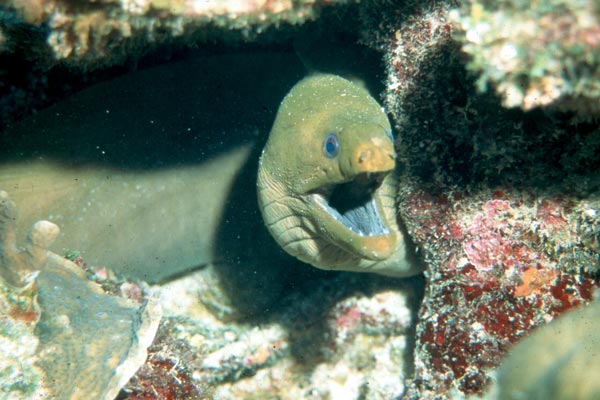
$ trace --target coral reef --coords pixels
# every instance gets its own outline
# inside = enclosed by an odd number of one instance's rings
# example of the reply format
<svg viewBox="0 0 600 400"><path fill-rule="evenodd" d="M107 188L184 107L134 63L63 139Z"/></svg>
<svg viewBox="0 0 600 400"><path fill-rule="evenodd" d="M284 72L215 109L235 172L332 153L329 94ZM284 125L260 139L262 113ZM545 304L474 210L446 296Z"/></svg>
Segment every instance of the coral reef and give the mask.
<svg viewBox="0 0 600 400"><path fill-rule="evenodd" d="M477 77L467 72L454 20L456 2L407 2L378 23L379 30L366 34L364 40L385 51L387 78L386 103L395 123L397 149L402 166L398 207L400 216L426 264L427 290L419 315L415 354L415 375L409 383L406 398L443 398L484 392L488 387L492 370L500 364L511 346L535 327L546 323L565 311L587 303L598 285L597 212L599 205L597 144L600 139L598 124L592 121L573 123L579 110L567 113L551 109L526 111L505 108L495 93L477 91ZM370 8L364 15L367 22L378 14ZM371 2L367 6L383 7L385 2Z"/></svg>
<svg viewBox="0 0 600 400"><path fill-rule="evenodd" d="M304 23L315 20L325 8L344 8L351 0L262 0L258 1L220 0L84 0L8 0L0 3L0 91L0 128L49 104L52 100L63 97L104 77L129 72L145 65L153 65L170 60L193 50L222 52L224 45L232 47L247 43L279 43L290 40L291 32Z"/></svg>
<svg viewBox="0 0 600 400"><path fill-rule="evenodd" d="M505 109L500 100L494 93L476 91L477 77L466 72L465 55L461 53L460 44L454 40L456 28L449 17L455 2L430 2L415 4L409 2L381 22L378 31L369 33L364 40L385 51L387 78L385 105L393 117L399 157L408 174L434 186L468 185L485 182L490 186L508 183L522 187L529 185L534 189L556 184L556 190L575 191L584 194L598 187L598 179L593 172L600 166L596 155L600 147L600 136L597 122L592 121L573 123L578 111L567 113L547 109L522 112L517 109Z"/></svg>
<svg viewBox="0 0 600 400"><path fill-rule="evenodd" d="M562 357L549 368L539 363L536 341L560 328L564 346L583 341L567 329L582 324L594 330L587 338L596 341L597 327L588 323L598 311L593 299L600 277L600 130L598 122L598 5L592 2L550 0L533 4L520 1L403 1L371 0L355 5L360 23L352 27L363 42L384 53L386 89L383 98L395 129L401 189L398 194L398 213L426 268L425 294L420 306L419 278L399 282L371 276L320 272L288 280L298 270L290 259L268 260L280 270L253 268L237 255L231 267L212 266L154 289L167 311L145 364L119 394L119 399L178 398L298 398L439 399L488 393L493 377L514 383L510 370L515 362L534 374L566 368L584 380L586 371L576 370ZM88 2L27 0L4 3L0 16L0 44L3 60L20 60L3 64L1 118L20 108L45 104L50 82L46 74L50 65L67 81L78 67L86 71L129 60L133 69L140 55L161 43L168 49L218 40L229 43L270 36L273 41L291 25L316 17L324 6L345 1L301 2L267 1L258 2L110 1ZM106 269L91 272L105 291L134 299L125 302L98 292L75 266L44 250L53 226L39 224L22 252L14 244L12 209L0 206L1 344L6 380L0 380L2 394L28 396L58 391L46 378L67 375L48 372L47 363L66 358L64 350L81 344L68 335L70 328L101 353L81 374L107 382L112 397L140 362L154 329L132 323L142 318L154 327L158 319L137 303L146 299L146 291L134 283L115 282ZM77 319L73 301L59 302L53 287L59 285L61 296L76 292L115 311L120 328L111 333ZM135 362L103 359L110 337L123 354L133 331ZM253 241L252 257L264 254L254 227L227 245L236 247L239 241ZM523 374L523 389L538 394L545 383ZM243 224L227 212L223 218L226 228ZM566 350L575 362L587 343ZM240 287L244 293L235 304L226 300ZM91 385L87 394L103 395L85 376L80 381ZM232 139L242 141L228 123L221 124ZM253 186L255 176L248 173L238 179ZM570 397L578 392L566 383L559 383ZM242 206L246 222L258 215ZM271 115L274 108L256 100L266 111L262 115ZM256 295L259 286L268 294L268 302ZM111 361L123 366L111 377L112 367ZM82 311L108 314L105 310L86 308ZM241 193L230 204L240 207ZM255 281L243 273L262 275ZM240 312L246 302L252 312Z"/></svg>
<svg viewBox="0 0 600 400"><path fill-rule="evenodd" d="M420 311L417 331L416 372L408 398L443 396L453 389L468 394L483 392L490 381L490 371L502 361L507 349L535 327L544 324L563 312L590 301L599 279L592 273L585 270L586 265L597 271L597 253L590 255L581 240L580 215L599 209L600 199L596 196L584 201L568 196L550 197L504 190L469 192L452 191L432 194L406 180L400 195L400 209L410 233L422 250L428 266L426 273L428 280L427 295Z"/></svg>
<svg viewBox="0 0 600 400"><path fill-rule="evenodd" d="M245 40L253 38L270 28L286 24L300 24L316 18L321 8L327 5L347 2L343 0L314 1L300 0L267 0L252 2L234 0L220 1L172 0L121 0L85 1L59 0L10 0L2 6L3 11L0 16L3 21L3 51L19 45L19 36L10 27L16 20L25 25L48 28L46 43L54 60L65 60L80 66L86 65L93 67L116 64L151 44L172 43L184 35L191 41L200 41L219 37L222 41L228 34L232 39L236 35ZM213 31L221 29L218 37Z"/></svg>
<svg viewBox="0 0 600 400"><path fill-rule="evenodd" d="M204 270L155 289L159 294L166 314L155 342L149 350L149 359L120 394L119 399L145 399L158 393L166 398L192 398L199 395L216 399L269 398L344 399L366 397L370 399L390 399L404 392L403 378L411 371L407 353L411 347L410 337L414 321L413 309L419 298L419 280L387 282L381 278L363 275L339 274L317 281L312 281L282 299L280 307L268 314L268 318L261 322L223 322L205 303L203 297L207 294L212 298L215 294L199 291L210 271Z"/></svg>
<svg viewBox="0 0 600 400"><path fill-rule="evenodd" d="M462 43L462 50L471 56L466 68L477 74L477 86L480 91L485 91L491 86L502 98L504 107L521 107L526 111L536 107L549 106L563 110L575 111L580 118L588 119L598 115L600 108L600 7L596 2L581 1L548 0L533 3L519 0L501 1L473 1L465 2L461 9L454 12L452 18L460 28L455 35Z"/></svg>
<svg viewBox="0 0 600 400"><path fill-rule="evenodd" d="M33 280L21 288L15 288L0 279L0 355L0 398L5 399L17 397L24 400L37 398L41 395L45 395L47 391L42 387L43 373L37 365L39 358L36 352L39 340L33 332L40 316L40 310L36 298L37 291Z"/></svg>
<svg viewBox="0 0 600 400"><path fill-rule="evenodd" d="M16 206L4 191L0 191L0 276L2 299L1 315L2 325L3 394L11 398L15 396L47 396L54 399L112 399L146 359L146 349L153 340L160 318L160 307L153 298L144 299L142 305L132 299L140 296L130 295L135 292L131 285L120 285L125 297L107 295L101 286L88 280L84 271L78 265L47 250L59 232L58 226L46 221L37 222L30 232L24 249L17 248L15 230L17 218ZM23 336L15 337L20 332Z"/></svg>

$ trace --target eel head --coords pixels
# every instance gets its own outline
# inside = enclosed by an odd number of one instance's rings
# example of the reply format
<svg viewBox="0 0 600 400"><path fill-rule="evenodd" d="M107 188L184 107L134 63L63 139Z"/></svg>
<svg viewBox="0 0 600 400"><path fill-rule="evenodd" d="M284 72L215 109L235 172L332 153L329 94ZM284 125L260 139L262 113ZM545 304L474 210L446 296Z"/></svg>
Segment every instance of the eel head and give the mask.
<svg viewBox="0 0 600 400"><path fill-rule="evenodd" d="M319 268L374 272L395 276L407 276L415 273L418 269L410 261L404 238L396 219L395 202L396 182L393 174L396 158L390 124L379 104L363 89L342 78L330 75L319 75L304 79L293 88L283 101L260 160L258 182L259 202L265 223L275 239L288 253Z"/></svg>

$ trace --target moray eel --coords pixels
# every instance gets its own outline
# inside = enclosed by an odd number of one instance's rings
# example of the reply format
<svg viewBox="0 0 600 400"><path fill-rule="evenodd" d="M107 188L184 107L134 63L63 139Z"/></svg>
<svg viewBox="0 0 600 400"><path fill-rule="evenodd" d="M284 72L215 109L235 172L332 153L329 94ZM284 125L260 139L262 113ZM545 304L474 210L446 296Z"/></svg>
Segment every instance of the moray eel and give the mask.
<svg viewBox="0 0 600 400"><path fill-rule="evenodd" d="M521 341L515 344L497 372L497 378L491 392L497 395L492 398L503 400L508 399L546 399L559 400L582 399L600 399L600 353L600 301L596 298L587 305L568 311L546 325L537 328Z"/></svg>
<svg viewBox="0 0 600 400"><path fill-rule="evenodd" d="M61 231L51 248L55 253L64 254L66 250L77 250L89 265L107 267L130 278L159 282L209 263L218 264L229 282L236 279L245 287L250 287L244 269L230 271L223 265L243 259L245 267L258 263L272 282L279 282L279 251L271 251L277 245L264 240L255 191L256 170L246 170L257 165L260 138L255 132L267 132L272 121L269 110L276 109L285 93L303 75L299 67L291 72L289 57L268 55L263 58L253 55L251 59L228 56L203 58L145 70L92 86L30 117L0 135L0 189L7 191L21 211L17 235L25 238L27 228L42 218L60 225ZM339 115L347 121L330 121L340 141L338 157L324 160L344 168L329 171L327 176L308 180L303 187L282 188L280 194L293 189L290 198L323 185L321 191L333 190L333 183L345 181L346 193L360 188L358 195L365 194L382 180L373 197L381 220L378 231L366 231L366 237L348 235L349 229L327 225L316 225L328 212L294 205L294 213L307 224L312 221L307 232L316 232L344 245L345 252L326 250L301 258L324 268L369 269L392 275L406 275L413 270L406 259L404 242L395 222L393 207L394 189L391 176L386 175L393 167L393 149L388 135L389 124L379 105L364 92L341 78L331 78L333 85L302 83L299 87L315 87L305 95L296 89L285 101L263 158L261 180L277 187L281 180L266 178L292 162L306 169L286 172L290 180L300 178L322 163L323 139L319 139L316 150L300 149L304 144L294 138L288 143L276 143L277 132L303 118L314 126L325 129L325 110L335 110L334 104L323 100L337 95L336 103L363 111ZM387 148L388 155L379 166L375 158L365 159L361 168L372 175L356 173L353 166L340 163L351 146L359 145L363 139L347 137L346 130L363 136L370 125L377 126L373 136L376 157L379 149ZM312 107L318 110L283 118L300 96L315 96ZM260 235L265 252L248 249L244 237ZM269 79L270 73L287 67L277 80ZM241 61L247 63L245 75L236 70ZM325 244L315 241L311 246L320 248ZM311 114L324 116L317 121ZM226 66L235 71L223 73ZM324 216L311 218L319 212Z"/></svg>
<svg viewBox="0 0 600 400"><path fill-rule="evenodd" d="M303 261L321 269L370 272L399 277L413 275L420 270L413 261L404 236L397 223L395 205L396 181L393 172L396 158L390 123L380 105L363 89L340 77L332 75L316 75L304 79L294 86L281 103L275 121L260 159L257 184L259 204L265 224L275 239L285 251Z"/></svg>
<svg viewBox="0 0 600 400"><path fill-rule="evenodd" d="M130 171L98 166L70 166L46 160L0 165L0 190L6 190L19 207L21 223L17 233L18 237L26 237L26 228L43 217L61 226L61 233L52 247L59 255L67 250L77 250L89 265L106 266L127 276L155 282L219 259L215 244L217 232L225 206L237 173L243 166L250 151L249 146L242 146L202 164L154 171Z"/></svg>

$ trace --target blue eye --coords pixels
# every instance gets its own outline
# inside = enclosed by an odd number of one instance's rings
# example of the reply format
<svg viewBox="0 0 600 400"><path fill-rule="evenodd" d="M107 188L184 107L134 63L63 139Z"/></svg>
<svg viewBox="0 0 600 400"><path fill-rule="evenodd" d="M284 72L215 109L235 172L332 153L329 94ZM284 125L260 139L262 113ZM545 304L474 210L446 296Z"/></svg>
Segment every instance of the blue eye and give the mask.
<svg viewBox="0 0 600 400"><path fill-rule="evenodd" d="M336 157L339 151L339 142L336 134L334 133L330 133L325 139L323 143L323 150L325 154L328 158L332 158Z"/></svg>

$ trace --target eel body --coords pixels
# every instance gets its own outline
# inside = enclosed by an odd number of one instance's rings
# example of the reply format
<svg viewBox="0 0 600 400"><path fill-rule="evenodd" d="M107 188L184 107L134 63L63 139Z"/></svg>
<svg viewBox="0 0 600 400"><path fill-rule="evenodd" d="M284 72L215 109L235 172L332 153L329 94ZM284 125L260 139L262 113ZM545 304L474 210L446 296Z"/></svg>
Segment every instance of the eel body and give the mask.
<svg viewBox="0 0 600 400"><path fill-rule="evenodd" d="M96 266L106 266L127 276L155 282L218 259L214 245L218 227L232 186L237 173L243 166L251 149L246 145L201 164L155 171L127 171L104 167L66 166L59 163L42 160L0 166L0 187L9 193L21 210L18 238L26 235L25 228L42 218L60 225L61 233L52 247L58 254L64 254L66 250L78 251L87 263Z"/></svg>
<svg viewBox="0 0 600 400"><path fill-rule="evenodd" d="M268 132L274 113L286 92L305 72L292 53L242 53L193 58L135 72L90 86L0 132L0 190L5 190L20 209L17 237L25 237L28 227L38 220L46 219L60 226L60 234L50 249L58 254L65 254L65 249L79 252L86 263L96 267L105 266L125 276L153 282L161 281L209 263L224 264L227 251L238 244L236 228L248 222L232 210L231 198L249 199L247 204L235 204L235 210L256 210L256 217L248 213L247 220L262 226L255 199L255 170L250 173L252 181L246 184L237 181L247 166L256 168L260 143L258 132ZM280 72L277 80L270 79L274 71ZM249 252L239 249L241 260Z"/></svg>
<svg viewBox="0 0 600 400"><path fill-rule="evenodd" d="M260 160L257 186L260 206L265 223L275 239L288 253L319 268L326 269L377 273L390 276L409 276L419 272L419 267L413 261L404 236L399 228L395 206L396 182L393 172L395 168L395 151L389 121L381 107L365 90L342 78L332 75L317 75L304 79L294 86L282 102Z"/></svg>
<svg viewBox="0 0 600 400"><path fill-rule="evenodd" d="M492 390L496 399L546 399L559 400L582 399L600 399L600 358L599 354L600 342L600 301L597 299L576 309L568 311L546 325L539 327L513 347L498 371L497 378Z"/></svg>

